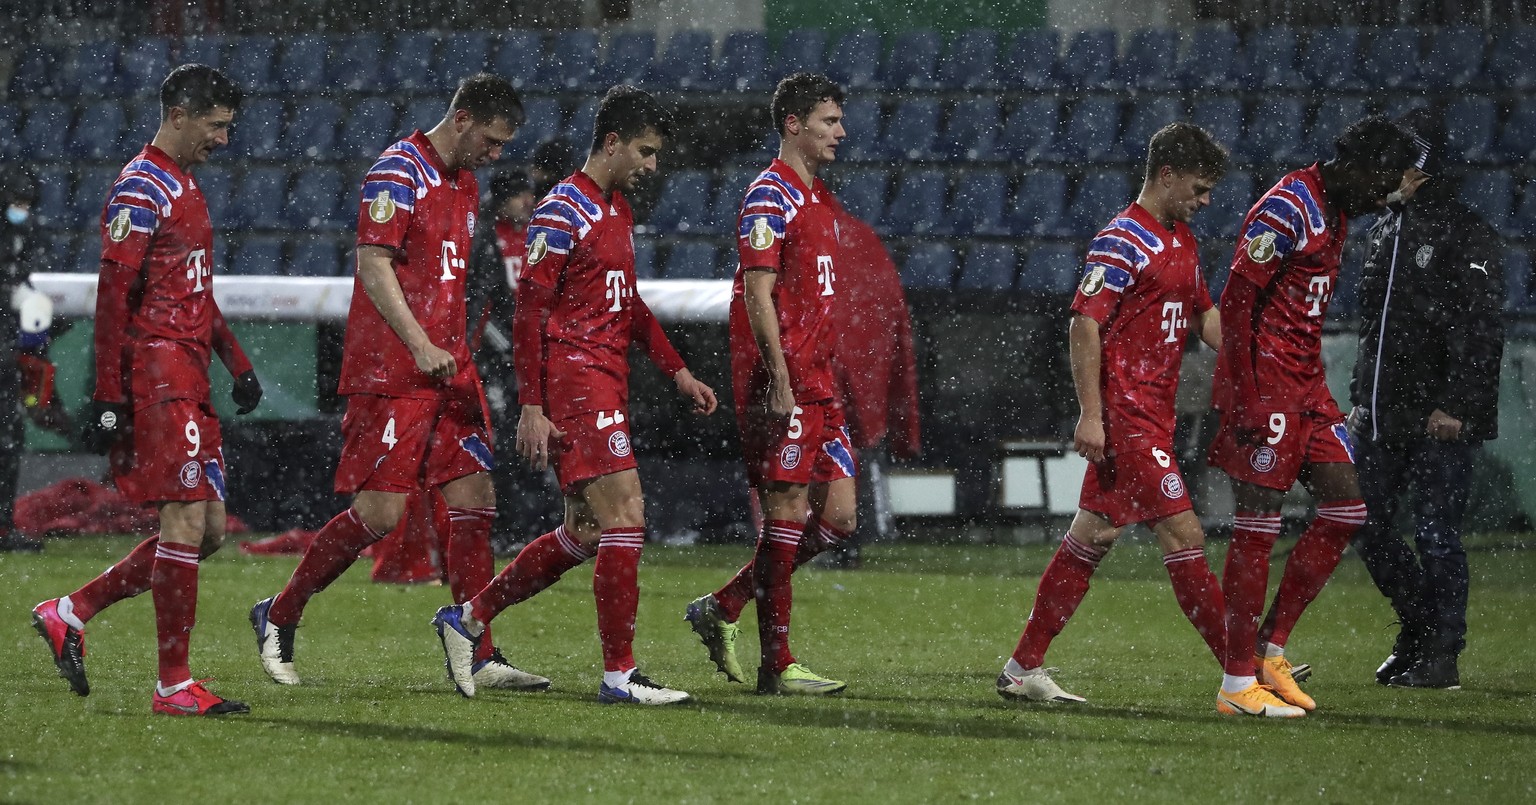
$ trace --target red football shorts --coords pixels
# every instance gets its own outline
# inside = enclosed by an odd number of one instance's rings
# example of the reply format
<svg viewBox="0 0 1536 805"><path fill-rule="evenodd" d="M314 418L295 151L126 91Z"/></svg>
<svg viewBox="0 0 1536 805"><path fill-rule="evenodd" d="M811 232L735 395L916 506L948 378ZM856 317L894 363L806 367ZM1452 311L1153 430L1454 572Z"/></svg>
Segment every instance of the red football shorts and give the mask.
<svg viewBox="0 0 1536 805"><path fill-rule="evenodd" d="M113 449L110 459L111 472L117 487L126 497L138 503L212 501L225 500L225 479L221 431L217 417L209 403L185 399L173 399L151 405L134 412L128 431Z"/></svg>
<svg viewBox="0 0 1536 805"><path fill-rule="evenodd" d="M609 410L579 413L554 421L555 429L566 433L559 441L554 459L556 475L563 493L567 495L576 495L582 483L599 477L637 468L629 433L629 419L627 410Z"/></svg>
<svg viewBox="0 0 1536 805"><path fill-rule="evenodd" d="M857 477L857 467L842 408L830 402L797 405L789 420L769 420L752 411L738 411L738 423L741 430L741 443L751 486L760 487L768 481L804 485Z"/></svg>
<svg viewBox="0 0 1536 805"><path fill-rule="evenodd" d="M1141 447L1109 457L1101 464L1090 463L1085 475L1080 495L1079 507L1108 519L1117 528L1136 523L1151 523L1192 509L1187 488L1179 468L1169 449L1160 447Z"/></svg>
<svg viewBox="0 0 1536 805"><path fill-rule="evenodd" d="M335 492L350 495L362 490L408 494L478 472L488 472L494 467L490 435L479 403L461 399L416 399L357 394L348 396L348 407L342 423L344 443L335 478Z"/></svg>
<svg viewBox="0 0 1536 805"><path fill-rule="evenodd" d="M1273 413L1266 417L1268 428L1246 439L1230 424L1232 417L1224 415L1209 454L1209 464L1218 467L1235 480L1286 492L1295 484L1303 467L1308 464L1354 463L1354 448L1342 417L1320 415L1313 413Z"/></svg>

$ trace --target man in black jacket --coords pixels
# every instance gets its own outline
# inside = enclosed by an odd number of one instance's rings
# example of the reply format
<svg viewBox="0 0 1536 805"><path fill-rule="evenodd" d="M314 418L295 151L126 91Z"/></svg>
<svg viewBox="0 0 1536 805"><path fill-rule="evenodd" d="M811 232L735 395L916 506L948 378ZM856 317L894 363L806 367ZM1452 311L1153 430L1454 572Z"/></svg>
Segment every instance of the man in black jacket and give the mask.
<svg viewBox="0 0 1536 805"><path fill-rule="evenodd" d="M1469 572L1459 530L1467 504L1474 457L1482 442L1497 437L1497 404L1503 343L1502 311L1504 294L1500 242L1495 232L1455 197L1454 183L1442 175L1444 134L1435 115L1419 110L1400 121L1420 138L1424 154L1413 181L1404 182L1403 200L1391 207L1371 230L1360 289L1361 327L1351 394L1354 407L1349 419L1368 520L1353 541L1379 590L1390 599L1401 628L1391 654L1376 672L1378 683L1401 687L1459 688L1457 657L1465 645ZM1393 529L1400 493L1411 489L1417 554Z"/></svg>
<svg viewBox="0 0 1536 805"><path fill-rule="evenodd" d="M13 515L24 437L20 399L21 380L17 347L20 324L17 289L27 286L31 272L45 270L41 243L32 221L31 208L38 195L36 180L24 169L12 169L0 190L0 205L4 208L5 218L0 221L0 551L39 551L43 545L14 531Z"/></svg>

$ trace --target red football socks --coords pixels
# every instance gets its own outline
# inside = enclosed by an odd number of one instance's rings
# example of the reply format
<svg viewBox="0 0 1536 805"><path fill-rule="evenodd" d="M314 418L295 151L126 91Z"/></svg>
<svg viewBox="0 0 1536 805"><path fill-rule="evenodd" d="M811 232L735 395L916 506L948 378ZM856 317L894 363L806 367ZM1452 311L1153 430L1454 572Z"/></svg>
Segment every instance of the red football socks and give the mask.
<svg viewBox="0 0 1536 805"><path fill-rule="evenodd" d="M135 547L127 556L73 593L68 596L72 601L74 615L82 622L87 622L101 611L118 602L139 595L151 588L158 535L145 540Z"/></svg>
<svg viewBox="0 0 1536 805"><path fill-rule="evenodd" d="M448 507L450 523L446 555L446 576L454 602L462 604L480 592L491 580L495 574L494 557L490 544L490 535L495 514L495 508ZM488 660L496 650L488 629L481 637L475 656L476 661Z"/></svg>
<svg viewBox="0 0 1536 805"><path fill-rule="evenodd" d="M798 568L849 537L849 533L837 529L818 518L813 518L805 524L794 560L794 568ZM753 600L755 587L754 580L754 562L749 562L723 587L714 594L726 619L731 622L735 622L748 601Z"/></svg>
<svg viewBox="0 0 1536 805"><path fill-rule="evenodd" d="M1269 643L1284 647L1290 633L1306 608L1320 592L1334 570L1350 540L1366 519L1366 506L1361 500L1334 501L1318 508L1316 517L1299 539L1288 560L1272 606L1256 637L1256 643Z"/></svg>
<svg viewBox="0 0 1536 805"><path fill-rule="evenodd" d="M569 536L562 524L555 531L544 534L525 546L507 567L470 601L470 611L475 620L486 625L504 610L525 600L552 585L567 571L576 567L593 557L593 551Z"/></svg>
<svg viewBox="0 0 1536 805"><path fill-rule="evenodd" d="M795 662L789 646L792 599L792 574L805 524L790 521L767 520L753 560L754 578L754 592L758 613L758 624L763 666L776 674Z"/></svg>
<svg viewBox="0 0 1536 805"><path fill-rule="evenodd" d="M158 643L158 676L161 687L171 687L191 679L188 659L190 635L195 621L198 587L199 548L161 541L156 547L151 585Z"/></svg>
<svg viewBox="0 0 1536 805"><path fill-rule="evenodd" d="M1163 560L1171 582L1177 602L1189 620L1210 648L1218 663L1222 662L1225 654L1226 612L1219 584L1209 567L1203 548L1197 547L1165 554Z"/></svg>
<svg viewBox="0 0 1536 805"><path fill-rule="evenodd" d="M1235 516L1233 530L1222 577L1222 591L1226 609L1226 639L1224 673L1237 677L1249 677L1255 674L1253 659L1259 619L1266 594L1270 554L1281 529L1281 516L1277 513L1255 513L1238 511Z"/></svg>
<svg viewBox="0 0 1536 805"><path fill-rule="evenodd" d="M1090 579L1109 548L1081 543L1068 533L1048 564L1038 585L1033 608L1028 617L1026 625L1012 658L1027 670L1042 666L1044 656L1052 640L1062 631L1088 590Z"/></svg>
<svg viewBox="0 0 1536 805"><path fill-rule="evenodd" d="M269 622L282 626L297 624L310 598L327 587L343 574L367 547L385 536L369 528L351 507L325 525L306 552L287 585L276 597L269 611Z"/></svg>
<svg viewBox="0 0 1536 805"><path fill-rule="evenodd" d="M603 530L596 555L593 586L596 603L598 628L604 659L604 671L621 672L636 667L632 651L639 594L637 572L644 541L644 527L623 527Z"/></svg>

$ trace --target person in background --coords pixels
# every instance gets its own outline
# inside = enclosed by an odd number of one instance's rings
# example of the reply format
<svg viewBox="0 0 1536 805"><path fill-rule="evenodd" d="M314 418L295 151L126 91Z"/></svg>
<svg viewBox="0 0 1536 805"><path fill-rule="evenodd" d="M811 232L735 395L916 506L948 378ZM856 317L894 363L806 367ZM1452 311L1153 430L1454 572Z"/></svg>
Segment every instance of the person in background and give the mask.
<svg viewBox="0 0 1536 805"><path fill-rule="evenodd" d="M0 203L5 204L5 218L0 223L0 552L36 552L42 550L42 542L15 533L13 519L21 457L24 446L24 429L21 416L21 376L19 366L18 340L22 337L22 308L25 298L30 295L29 275L43 265L44 256L31 212L38 195L37 183L32 174L24 169L9 170L0 192Z"/></svg>

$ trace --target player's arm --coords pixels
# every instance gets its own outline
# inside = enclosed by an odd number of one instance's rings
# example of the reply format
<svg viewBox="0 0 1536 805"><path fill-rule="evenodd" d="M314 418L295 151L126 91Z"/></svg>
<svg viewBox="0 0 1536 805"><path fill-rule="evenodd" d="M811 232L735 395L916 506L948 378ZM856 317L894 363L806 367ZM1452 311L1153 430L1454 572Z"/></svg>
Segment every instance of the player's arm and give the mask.
<svg viewBox="0 0 1536 805"><path fill-rule="evenodd" d="M670 342L659 322L643 299L636 293L631 313L632 338L644 345L651 360L661 371L673 380L680 394L692 401L694 412L701 415L713 414L718 405L717 397L710 387L694 378L681 357Z"/></svg>
<svg viewBox="0 0 1536 805"><path fill-rule="evenodd" d="M555 306L555 290L525 273L517 288L513 322L513 362L518 384L521 409L516 435L516 451L538 469L547 468L552 441L564 436L563 432L557 431L545 411L545 379L548 320Z"/></svg>
<svg viewBox="0 0 1536 805"><path fill-rule="evenodd" d="M237 405L237 414L247 414L256 408L263 395L263 390L250 361L215 301L210 300L212 307L212 346L234 381L230 395Z"/></svg>
<svg viewBox="0 0 1536 805"><path fill-rule="evenodd" d="M1202 341L1214 350L1220 351L1222 342L1221 327L1221 317L1218 309L1214 306L1198 314L1199 336Z"/></svg>
<svg viewBox="0 0 1536 805"><path fill-rule="evenodd" d="M357 249L358 259L357 273L361 284L370 301L389 326L408 348L419 370L433 377L450 378L457 374L458 367L451 354L431 343L425 331L409 309L393 265L393 251L385 247L373 245L359 245Z"/></svg>
<svg viewBox="0 0 1536 805"><path fill-rule="evenodd" d="M1476 433L1464 434L1463 426L1470 413L1478 408L1496 406L1504 340L1503 309L1505 290L1501 252L1496 235L1483 225L1461 234L1461 246L1446 265L1463 292L1455 307L1457 319L1446 328L1448 375L1444 393L1437 403L1426 428L1430 436L1438 439L1483 438Z"/></svg>
<svg viewBox="0 0 1536 805"><path fill-rule="evenodd" d="M1220 344L1232 369L1230 381L1235 386L1230 397L1241 405L1253 404L1258 398L1256 364L1255 322L1257 318L1260 288L1245 276L1233 271L1222 293L1218 309ZM1267 426L1266 412L1241 408L1227 413L1237 418L1239 428L1262 428Z"/></svg>
<svg viewBox="0 0 1536 805"><path fill-rule="evenodd" d="M795 405L789 370L781 343L777 311L773 298L777 275L773 270L764 268L749 268L744 273L744 305L752 334L769 376L769 387L765 407L772 416L782 419L791 416Z"/></svg>
<svg viewBox="0 0 1536 805"><path fill-rule="evenodd" d="M1263 358L1257 353L1255 335L1264 288L1271 283L1308 229L1306 216L1296 200L1279 193L1272 193L1261 200L1245 223L1219 303L1220 343L1233 370L1231 381L1235 386L1232 396L1242 407L1227 413L1235 418L1239 430L1267 429L1269 411L1248 410L1258 400L1257 365ZM1268 389L1272 394L1280 390Z"/></svg>
<svg viewBox="0 0 1536 805"><path fill-rule="evenodd" d="M1104 461L1106 440L1103 418L1103 404L1101 391L1102 343L1100 323L1089 316L1079 313L1072 316L1069 328L1069 350L1071 370L1080 413L1074 436L1074 449L1080 455L1095 463Z"/></svg>

